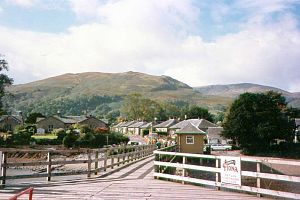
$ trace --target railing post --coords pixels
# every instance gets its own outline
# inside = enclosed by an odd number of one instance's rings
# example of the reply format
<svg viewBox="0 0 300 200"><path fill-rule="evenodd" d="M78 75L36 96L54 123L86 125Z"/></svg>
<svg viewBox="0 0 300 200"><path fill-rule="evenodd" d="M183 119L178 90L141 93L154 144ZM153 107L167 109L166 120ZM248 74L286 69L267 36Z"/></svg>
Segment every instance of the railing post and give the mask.
<svg viewBox="0 0 300 200"><path fill-rule="evenodd" d="M258 161L256 164L257 169L257 173L259 173L261 170L261 165ZM257 179L257 188L261 188L261 180L258 176ZM257 196L260 197L261 197L261 194L257 193Z"/></svg>
<svg viewBox="0 0 300 200"><path fill-rule="evenodd" d="M109 151L105 150L104 157L104 165L103 167L104 169L105 172L107 168L107 162L108 152Z"/></svg>
<svg viewBox="0 0 300 200"><path fill-rule="evenodd" d="M99 157L99 152L97 149L95 152L95 173L93 174L97 175L98 173L98 165L99 159L98 161Z"/></svg>
<svg viewBox="0 0 300 200"><path fill-rule="evenodd" d="M88 166L86 167L88 168L87 171L88 169L87 178L89 178L91 177L91 165L92 161L91 157L91 153L88 149L87 153L88 157L88 163L87 161Z"/></svg>
<svg viewBox="0 0 300 200"><path fill-rule="evenodd" d="M118 147L117 160L117 166L121 165L120 164L120 156L121 154L119 153L123 151L120 151L120 147L119 149Z"/></svg>
<svg viewBox="0 0 300 200"><path fill-rule="evenodd" d="M112 152L114 151L112 150L110 150L111 158L111 169L115 168L114 167L114 156Z"/></svg>
<svg viewBox="0 0 300 200"><path fill-rule="evenodd" d="M186 175L186 170L184 167L182 170L182 176L185 177ZM183 164L186 164L186 158L187 157L183 156ZM185 184L184 180L183 182L182 180L182 184Z"/></svg>
<svg viewBox="0 0 300 200"><path fill-rule="evenodd" d="M125 164L126 156L126 146L123 146L123 153L122 164L124 165Z"/></svg>
<svg viewBox="0 0 300 200"><path fill-rule="evenodd" d="M47 181L51 181L51 154L50 150L47 154L47 163L48 161L47 170Z"/></svg>
<svg viewBox="0 0 300 200"><path fill-rule="evenodd" d="M220 175L217 171L216 173L216 185L219 181L220 183ZM221 167L219 166L220 164L219 160L220 159L216 158L216 168L217 168ZM220 187L216 187L216 190L220 190Z"/></svg>
<svg viewBox="0 0 300 200"><path fill-rule="evenodd" d="M4 152L2 156L3 156L1 161L0 162L2 162L2 166L1 175L2 176L1 187L4 188L6 183L6 172L7 166L6 168L7 160L7 152Z"/></svg>

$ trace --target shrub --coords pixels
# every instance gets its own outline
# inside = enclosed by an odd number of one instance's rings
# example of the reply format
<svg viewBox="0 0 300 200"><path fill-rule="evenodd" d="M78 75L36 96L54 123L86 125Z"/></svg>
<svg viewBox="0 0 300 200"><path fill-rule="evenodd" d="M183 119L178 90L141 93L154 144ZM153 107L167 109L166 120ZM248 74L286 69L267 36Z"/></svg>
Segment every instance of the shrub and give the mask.
<svg viewBox="0 0 300 200"><path fill-rule="evenodd" d="M61 144L64 138L67 134L64 129L60 128L59 129L55 129L53 132L53 135L54 133L57 137L56 141L57 140L60 141Z"/></svg>
<svg viewBox="0 0 300 200"><path fill-rule="evenodd" d="M87 133L81 133L79 138L78 138L76 142L76 146L81 147L91 147L91 148L95 147L94 143L95 141L95 137L93 133L89 132Z"/></svg>
<svg viewBox="0 0 300 200"><path fill-rule="evenodd" d="M76 131L72 130L68 130L67 133L68 134L64 137L62 142L64 146L70 148L70 147L74 147L75 145L76 140L79 138L78 133Z"/></svg>

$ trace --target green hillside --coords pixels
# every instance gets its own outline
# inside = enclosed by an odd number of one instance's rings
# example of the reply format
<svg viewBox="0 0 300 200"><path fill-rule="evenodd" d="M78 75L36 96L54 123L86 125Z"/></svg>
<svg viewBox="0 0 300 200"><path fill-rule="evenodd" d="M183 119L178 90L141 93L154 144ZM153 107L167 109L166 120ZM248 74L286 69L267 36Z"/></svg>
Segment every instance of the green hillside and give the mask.
<svg viewBox="0 0 300 200"><path fill-rule="evenodd" d="M300 101L299 94L288 92L277 88L247 83L242 84L220 85L216 85L192 88L186 84L167 76L156 76L135 72L113 73L87 72L89 73L70 74L66 74L29 83L13 86L8 89L15 97L11 99L7 99L6 103L11 111L21 111L25 114L32 112L39 112L47 115L54 114L58 111L64 114L75 115L79 115L85 113L91 113L100 116L105 116L109 114L117 116L125 96L131 93L141 93L144 97L150 98L159 102L170 101L182 101L208 108L211 112L215 113L225 110L235 97L244 92L262 92L272 90L280 92L285 95L292 106L296 107L300 107Z"/></svg>
<svg viewBox="0 0 300 200"><path fill-rule="evenodd" d="M8 101L13 110L21 110L25 113L32 112L40 112L46 114L53 114L59 111L66 114L80 114L86 111L90 113L105 113L118 110L122 103L123 98L130 93L139 93L146 97L159 101L176 101L181 100L186 101L192 104L197 104L208 108L212 110L224 109L224 107L230 104L232 98L203 95L194 91L191 87L186 84L167 76L155 76L136 72L114 73L87 72L89 73L70 74L66 74L42 80L24 84L12 86L9 90L14 96L13 101Z"/></svg>

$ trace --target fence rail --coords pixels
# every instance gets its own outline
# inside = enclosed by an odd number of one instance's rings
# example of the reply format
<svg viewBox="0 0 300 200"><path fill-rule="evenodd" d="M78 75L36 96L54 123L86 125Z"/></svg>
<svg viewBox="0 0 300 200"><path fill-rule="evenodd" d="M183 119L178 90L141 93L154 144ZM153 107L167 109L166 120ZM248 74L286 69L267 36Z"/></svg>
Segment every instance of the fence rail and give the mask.
<svg viewBox="0 0 300 200"><path fill-rule="evenodd" d="M298 176L283 175L279 174L261 172L262 165L274 164L283 165L288 165L291 167L300 167L300 161L294 161L274 159L256 159L248 157L241 157L241 162L248 162L256 164L256 171L241 171L241 177L251 177L256 180L256 187L244 185L237 185L222 183L220 177L221 170L220 161L222 156L207 155L199 154L190 154L186 153L170 152L157 150L153 152L155 156L154 167L155 170L154 175L155 178L161 178L169 180L181 181L183 183L187 182L190 183L212 186L216 187L217 189L224 188L247 192L267 195L279 197L295 199L300 199L300 194L291 192L283 191L279 191L271 189L261 188L261 179L271 180L282 181L293 183L300 183L300 177ZM215 175L215 180L210 180L191 177L187 174L187 170L194 170L199 174L203 173L208 172ZM212 160L215 166L203 166L203 159ZM191 159L198 158L200 161L200 165L193 163L187 163L187 158ZM180 174L174 173L174 170L172 172L168 172L167 168L175 169L176 173L179 169ZM174 157L181 158L174 161Z"/></svg>
<svg viewBox="0 0 300 200"><path fill-rule="evenodd" d="M51 181L52 176L63 176L83 174L87 174L88 179L93 174L97 175L101 171L105 171L109 168L113 169L116 166L131 162L138 159L151 155L156 148L154 145L141 145L139 146L123 146L111 148L94 149L82 150L53 150L49 151L41 150L3 150L2 153L1 174L0 178L1 182L1 186L4 187L6 183L6 180L13 179L33 178L46 177L46 181ZM27 166L44 166L45 170L41 173L27 174L8 176L7 171L8 168L21 167ZM33 153L43 155L46 161L34 161L24 162L20 161L16 162L8 162L9 158L9 155L14 155L19 153L24 154L28 154ZM52 172L56 169L52 166L62 165L61 166L72 164L86 164L87 170L82 170L59 172ZM87 158L83 158L75 160L54 160L53 157L55 155L67 154L85 154ZM98 164L101 162L102 166Z"/></svg>

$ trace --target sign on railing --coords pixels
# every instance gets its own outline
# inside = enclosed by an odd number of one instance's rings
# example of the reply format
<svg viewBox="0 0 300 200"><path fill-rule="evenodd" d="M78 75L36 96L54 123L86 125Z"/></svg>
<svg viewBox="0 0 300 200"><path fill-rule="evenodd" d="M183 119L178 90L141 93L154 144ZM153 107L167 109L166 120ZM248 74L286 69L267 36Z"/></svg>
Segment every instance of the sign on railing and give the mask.
<svg viewBox="0 0 300 200"><path fill-rule="evenodd" d="M240 157L233 157L225 156L221 156L221 183L226 183L238 185L242 186L241 185L241 161Z"/></svg>

